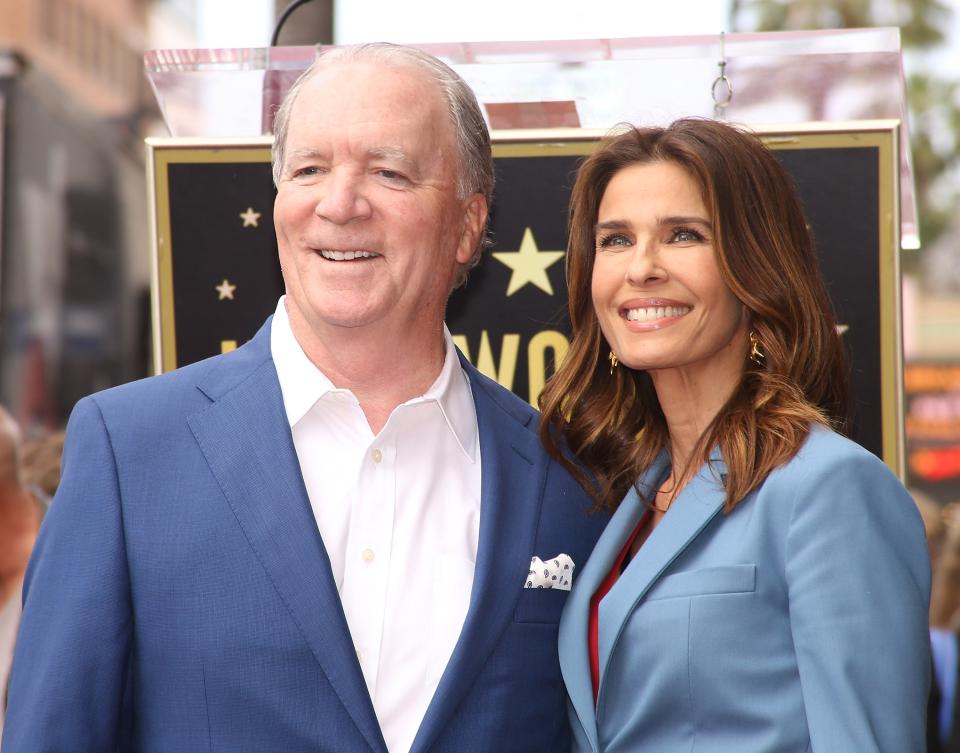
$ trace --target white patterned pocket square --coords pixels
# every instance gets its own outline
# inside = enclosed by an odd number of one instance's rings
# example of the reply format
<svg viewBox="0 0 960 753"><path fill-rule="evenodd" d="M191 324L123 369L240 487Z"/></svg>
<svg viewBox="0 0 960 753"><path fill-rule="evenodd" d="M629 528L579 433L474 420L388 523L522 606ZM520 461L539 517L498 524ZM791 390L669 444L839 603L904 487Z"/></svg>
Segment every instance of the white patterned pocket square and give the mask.
<svg viewBox="0 0 960 753"><path fill-rule="evenodd" d="M570 556L566 554L560 554L545 561L536 556L532 557L527 578L523 588L531 588L556 589L569 591L571 587L572 574L575 566Z"/></svg>

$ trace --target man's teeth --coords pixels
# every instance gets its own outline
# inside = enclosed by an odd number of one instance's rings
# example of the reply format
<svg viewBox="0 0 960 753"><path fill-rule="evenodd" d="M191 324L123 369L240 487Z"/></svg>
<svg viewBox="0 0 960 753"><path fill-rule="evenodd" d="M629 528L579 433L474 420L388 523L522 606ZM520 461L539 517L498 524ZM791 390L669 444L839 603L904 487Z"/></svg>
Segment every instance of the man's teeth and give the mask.
<svg viewBox="0 0 960 753"><path fill-rule="evenodd" d="M320 251L321 256L326 259L339 261L348 260L352 260L360 258L372 258L379 255L373 252L361 250L355 251L338 251L322 249Z"/></svg>
<svg viewBox="0 0 960 753"><path fill-rule="evenodd" d="M684 306L660 306L658 307L652 307L628 309L626 313L626 319L633 321L646 322L665 318L682 316L686 314L690 311L690 307Z"/></svg>

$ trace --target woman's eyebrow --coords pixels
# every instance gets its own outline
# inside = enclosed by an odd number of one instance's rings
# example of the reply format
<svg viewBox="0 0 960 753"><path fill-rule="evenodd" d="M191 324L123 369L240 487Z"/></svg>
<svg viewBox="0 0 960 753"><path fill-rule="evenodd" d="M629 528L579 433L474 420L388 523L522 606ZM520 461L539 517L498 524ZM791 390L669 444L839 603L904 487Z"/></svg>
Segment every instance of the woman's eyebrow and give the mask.
<svg viewBox="0 0 960 753"><path fill-rule="evenodd" d="M658 224L661 225L686 224L700 224L709 227L711 224L709 220L705 218L696 216L669 216L658 219Z"/></svg>
<svg viewBox="0 0 960 753"><path fill-rule="evenodd" d="M594 232L605 230L623 230L629 228L629 223L623 220L609 220L607 221L597 223L594 228Z"/></svg>

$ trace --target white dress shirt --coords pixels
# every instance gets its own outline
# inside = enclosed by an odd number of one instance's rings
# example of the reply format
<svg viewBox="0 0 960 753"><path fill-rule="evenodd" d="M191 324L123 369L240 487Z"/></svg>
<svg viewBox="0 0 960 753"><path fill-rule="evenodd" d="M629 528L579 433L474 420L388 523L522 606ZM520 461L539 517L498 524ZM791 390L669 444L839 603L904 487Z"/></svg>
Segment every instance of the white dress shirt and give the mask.
<svg viewBox="0 0 960 753"><path fill-rule="evenodd" d="M294 337L281 296L271 327L271 349L306 489L328 556L365 681L390 753L408 753L462 629L470 599L479 537L481 470L477 420L469 382L460 365L449 332L444 330L446 353L441 373L425 394L395 407L381 431L374 436L353 392L337 388L308 359Z"/></svg>

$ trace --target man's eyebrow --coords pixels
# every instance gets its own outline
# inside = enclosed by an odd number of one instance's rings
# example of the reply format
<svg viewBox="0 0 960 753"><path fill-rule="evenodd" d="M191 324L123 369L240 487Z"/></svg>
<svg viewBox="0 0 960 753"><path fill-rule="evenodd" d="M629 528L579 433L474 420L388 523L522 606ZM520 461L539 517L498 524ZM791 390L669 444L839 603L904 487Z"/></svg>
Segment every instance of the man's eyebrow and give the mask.
<svg viewBox="0 0 960 753"><path fill-rule="evenodd" d="M406 151L399 147L387 146L370 148L367 152L368 157L372 159L384 159L405 162L412 162ZM291 159L303 159L308 160L322 158L322 154L319 150L310 148L299 148L301 149L292 150L289 155Z"/></svg>
<svg viewBox="0 0 960 753"><path fill-rule="evenodd" d="M305 148L299 148L291 151L289 155L290 159L315 159L321 156L319 151L315 149Z"/></svg>
<svg viewBox="0 0 960 753"><path fill-rule="evenodd" d="M410 159L405 151L401 147L383 146L381 147L375 147L368 150L368 157L375 159L382 159L406 162L410 162Z"/></svg>

